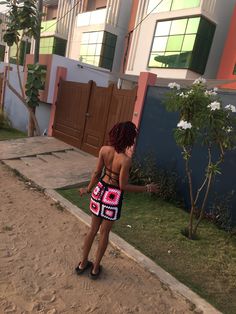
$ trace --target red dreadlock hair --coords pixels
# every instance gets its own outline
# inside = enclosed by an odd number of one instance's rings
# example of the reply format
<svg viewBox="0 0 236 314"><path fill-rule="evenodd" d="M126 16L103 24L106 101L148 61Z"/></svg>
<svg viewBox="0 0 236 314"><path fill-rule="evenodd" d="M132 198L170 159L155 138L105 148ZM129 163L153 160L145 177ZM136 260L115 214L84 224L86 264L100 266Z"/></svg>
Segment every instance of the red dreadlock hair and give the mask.
<svg viewBox="0 0 236 314"><path fill-rule="evenodd" d="M117 153L125 152L126 148L127 148L132 146L137 135L137 130L135 124L130 121L126 121L128 122L123 122L115 124L109 133L109 139L110 145L114 147Z"/></svg>

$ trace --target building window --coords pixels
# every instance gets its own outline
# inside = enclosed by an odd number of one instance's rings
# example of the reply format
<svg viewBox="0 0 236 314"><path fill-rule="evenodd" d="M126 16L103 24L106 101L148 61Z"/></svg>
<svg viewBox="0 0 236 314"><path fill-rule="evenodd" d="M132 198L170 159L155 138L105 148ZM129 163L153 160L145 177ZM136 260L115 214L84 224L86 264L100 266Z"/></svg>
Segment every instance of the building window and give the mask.
<svg viewBox="0 0 236 314"><path fill-rule="evenodd" d="M165 0L160 3L160 1L161 0L149 0L148 8L147 10L149 14L152 10L153 13L161 12L164 12L178 10L184 9L195 8L200 6L200 0ZM160 4L158 5L159 2Z"/></svg>
<svg viewBox="0 0 236 314"><path fill-rule="evenodd" d="M67 41L63 39L59 38L52 36L54 37L42 37L40 40L40 54L54 54L62 56L65 56L66 48Z"/></svg>
<svg viewBox="0 0 236 314"><path fill-rule="evenodd" d="M204 73L213 38L215 29L215 25L202 17L193 17L189 18L185 18L157 22L153 41L148 65L149 67L168 68L183 68L190 69L200 74Z"/></svg>
<svg viewBox="0 0 236 314"><path fill-rule="evenodd" d="M117 38L117 36L108 32L104 31L100 31L98 32L89 32L83 33L82 38L80 50L80 61L97 66L112 70L113 61L114 57L115 49Z"/></svg>
<svg viewBox="0 0 236 314"><path fill-rule="evenodd" d="M0 45L0 61L4 61L5 55L5 45Z"/></svg>

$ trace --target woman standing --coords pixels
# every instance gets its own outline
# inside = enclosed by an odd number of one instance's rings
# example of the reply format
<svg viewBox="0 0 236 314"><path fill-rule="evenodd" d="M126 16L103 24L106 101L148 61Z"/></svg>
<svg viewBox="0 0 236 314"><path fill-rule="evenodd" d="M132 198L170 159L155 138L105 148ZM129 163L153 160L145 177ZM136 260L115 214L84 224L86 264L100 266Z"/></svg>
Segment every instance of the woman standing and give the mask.
<svg viewBox="0 0 236 314"><path fill-rule="evenodd" d="M92 213L92 218L90 230L86 237L84 242L82 259L76 268L76 274L81 275L85 270L90 268L90 279L97 279L101 271L100 263L108 244L109 234L114 222L120 218L123 195L124 191L139 192L158 192L158 188L156 184L149 184L145 186L137 186L128 183L129 173L131 165L131 158L126 154L127 149L134 145L137 134L136 126L131 121L127 121L115 125L109 132L109 146L103 146L100 150L96 169L93 174L87 188L80 188L80 196L86 193L90 193L93 188L90 204L90 209ZM96 256L94 264L88 260L88 257L93 241L100 227L100 236Z"/></svg>

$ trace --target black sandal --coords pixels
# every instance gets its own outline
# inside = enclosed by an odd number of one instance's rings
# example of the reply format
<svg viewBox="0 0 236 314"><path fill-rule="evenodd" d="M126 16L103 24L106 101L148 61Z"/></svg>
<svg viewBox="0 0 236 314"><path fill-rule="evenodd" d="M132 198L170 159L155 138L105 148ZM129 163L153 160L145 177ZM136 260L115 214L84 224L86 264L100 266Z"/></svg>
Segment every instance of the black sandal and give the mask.
<svg viewBox="0 0 236 314"><path fill-rule="evenodd" d="M79 265L80 267L81 261L75 269L76 274L79 275L80 275L86 271L87 269L92 268L93 264L91 261L88 261L85 267L84 268L80 268Z"/></svg>
<svg viewBox="0 0 236 314"><path fill-rule="evenodd" d="M99 277L102 270L102 266L99 266L99 269L97 273L95 274L91 271L93 271L93 267L92 266L89 274L89 278L93 280L97 280Z"/></svg>

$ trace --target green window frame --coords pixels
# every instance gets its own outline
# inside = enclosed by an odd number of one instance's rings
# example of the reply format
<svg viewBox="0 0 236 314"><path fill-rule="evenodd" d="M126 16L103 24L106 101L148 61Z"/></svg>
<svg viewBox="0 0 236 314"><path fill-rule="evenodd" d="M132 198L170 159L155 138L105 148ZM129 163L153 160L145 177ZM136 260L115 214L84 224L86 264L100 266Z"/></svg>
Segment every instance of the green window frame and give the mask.
<svg viewBox="0 0 236 314"><path fill-rule="evenodd" d="M190 69L202 75L204 72L211 46L215 30L215 25L211 22L201 16L193 16L191 17L186 17L179 19L165 20L157 22L152 45L148 63L148 67L153 68L177 68Z"/></svg>
<svg viewBox="0 0 236 314"><path fill-rule="evenodd" d="M67 41L63 39L53 36L49 37L41 37L40 42L40 54L54 54L62 56L65 56L66 50Z"/></svg>
<svg viewBox="0 0 236 314"><path fill-rule="evenodd" d="M160 3L160 0L149 0L148 8L147 9L147 13L151 13L149 12L156 13L165 12L179 10L187 9L196 8L200 6L200 0L165 0Z"/></svg>
<svg viewBox="0 0 236 314"><path fill-rule="evenodd" d="M111 33L104 31L100 31L96 32L87 32L83 33L80 48L80 55L79 57L80 61L97 66L112 70L113 62L115 51L117 36Z"/></svg>

